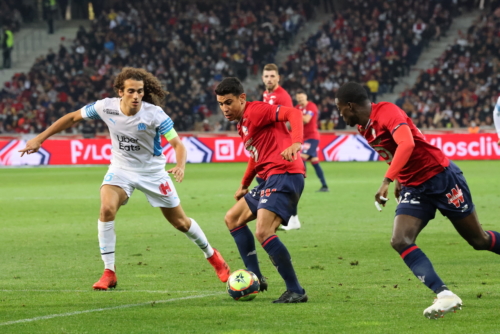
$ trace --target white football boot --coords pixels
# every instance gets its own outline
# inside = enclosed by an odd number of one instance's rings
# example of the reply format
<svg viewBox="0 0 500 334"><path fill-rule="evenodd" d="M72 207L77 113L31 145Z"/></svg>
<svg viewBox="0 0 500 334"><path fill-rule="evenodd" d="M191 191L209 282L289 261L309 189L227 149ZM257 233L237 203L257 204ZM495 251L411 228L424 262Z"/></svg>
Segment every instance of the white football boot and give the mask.
<svg viewBox="0 0 500 334"><path fill-rule="evenodd" d="M430 319L436 319L444 317L445 314L451 312L451 311L456 312L456 310L461 310L462 304L462 300L456 295L448 290L440 292L434 300L433 305L425 309L423 313L424 316Z"/></svg>
<svg viewBox="0 0 500 334"><path fill-rule="evenodd" d="M283 230L292 230L299 229L301 228L301 224L299 220L298 215L294 215L296 216L291 216L288 222L288 225L286 226L280 226L280 229Z"/></svg>

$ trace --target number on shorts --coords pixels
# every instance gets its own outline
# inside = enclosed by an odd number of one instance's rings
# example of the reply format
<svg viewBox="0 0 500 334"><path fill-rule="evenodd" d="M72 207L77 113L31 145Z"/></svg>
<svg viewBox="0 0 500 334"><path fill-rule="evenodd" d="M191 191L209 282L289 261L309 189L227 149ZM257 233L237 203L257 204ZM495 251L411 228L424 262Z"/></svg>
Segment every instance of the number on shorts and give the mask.
<svg viewBox="0 0 500 334"><path fill-rule="evenodd" d="M104 181L108 182L111 181L114 175L114 173L108 173L105 177Z"/></svg>

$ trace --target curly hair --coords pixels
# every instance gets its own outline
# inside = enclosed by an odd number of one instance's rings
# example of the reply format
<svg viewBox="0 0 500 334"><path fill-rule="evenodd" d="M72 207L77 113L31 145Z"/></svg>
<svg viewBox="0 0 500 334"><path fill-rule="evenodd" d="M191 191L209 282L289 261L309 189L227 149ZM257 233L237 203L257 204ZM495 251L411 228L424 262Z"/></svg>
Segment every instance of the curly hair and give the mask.
<svg viewBox="0 0 500 334"><path fill-rule="evenodd" d="M114 90L118 93L120 89L122 92L125 88L124 82L129 79L131 79L144 82L144 95L142 100L149 103L153 104L157 106L161 106L165 98L169 93L169 92L162 89L160 81L152 74L141 68L124 67L120 73L116 77L114 83Z"/></svg>

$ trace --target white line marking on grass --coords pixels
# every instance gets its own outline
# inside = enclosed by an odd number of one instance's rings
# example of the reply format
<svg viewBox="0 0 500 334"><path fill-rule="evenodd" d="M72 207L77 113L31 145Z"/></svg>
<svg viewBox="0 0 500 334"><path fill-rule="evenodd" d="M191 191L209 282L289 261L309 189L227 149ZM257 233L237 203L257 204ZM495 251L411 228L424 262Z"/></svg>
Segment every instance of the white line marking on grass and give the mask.
<svg viewBox="0 0 500 334"><path fill-rule="evenodd" d="M180 291L158 290L118 290L114 289L109 291L82 290L50 290L32 289L14 290L0 289L0 292L11 292L15 293L20 292L41 292L56 293L65 292L88 293L132 293L136 292L143 293L161 293L165 294L170 293L197 293L201 292L196 290L188 291Z"/></svg>
<svg viewBox="0 0 500 334"><path fill-rule="evenodd" d="M71 312L65 313L55 314L43 316L6 322L0 323L0 326L12 325L13 324L32 322L40 320L45 320L60 317L64 317L89 313L113 310L122 309L141 306L151 305L153 303L157 304L190 299L201 298L212 296L224 293L219 291L218 293L190 296L156 301L152 301L141 303L123 305L111 307L94 309L88 310Z"/></svg>

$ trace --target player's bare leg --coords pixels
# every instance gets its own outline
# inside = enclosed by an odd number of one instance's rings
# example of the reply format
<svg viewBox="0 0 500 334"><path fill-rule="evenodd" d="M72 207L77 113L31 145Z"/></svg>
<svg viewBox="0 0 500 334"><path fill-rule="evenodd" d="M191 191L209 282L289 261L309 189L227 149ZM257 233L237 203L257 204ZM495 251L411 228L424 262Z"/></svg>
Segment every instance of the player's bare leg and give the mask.
<svg viewBox="0 0 500 334"><path fill-rule="evenodd" d="M101 256L105 266L104 272L101 278L93 285L93 289L98 290L105 290L116 287L117 283L115 260L115 255L116 237L114 225L116 215L120 207L128 198L127 194L121 187L110 185L103 185L100 190L101 202L100 215L98 223L98 237Z"/></svg>
<svg viewBox="0 0 500 334"><path fill-rule="evenodd" d="M453 225L457 231L475 250L489 250L492 245L492 238L491 233L484 231L478 219L475 209L470 215L462 219L458 220L452 220Z"/></svg>
<svg viewBox="0 0 500 334"><path fill-rule="evenodd" d="M256 237L268 254L272 262L285 282L287 290L276 300L272 303L294 303L307 302L308 298L307 294L298 281L295 271L292 264L291 257L286 247L275 233L282 221L282 219L275 213L266 209L258 209L256 229Z"/></svg>
<svg viewBox="0 0 500 334"><path fill-rule="evenodd" d="M449 290L437 274L434 269L431 262L415 243L417 237L421 230L426 226L427 222L415 217L407 215L399 215L395 217L391 242L392 247L399 253L401 257L417 278L438 295L432 305L424 310L423 315L430 319L436 319L451 311L455 311L461 307L462 303L461 299Z"/></svg>
<svg viewBox="0 0 500 334"><path fill-rule="evenodd" d="M247 225L247 223L256 219L256 216L253 215L244 197L241 197L238 201L225 215L225 223L234 239L241 257L247 270L251 271L256 274L260 282L260 291L266 291L268 288L268 284L265 277L261 273L256 249L254 236Z"/></svg>
<svg viewBox="0 0 500 334"><path fill-rule="evenodd" d="M188 217L183 210L181 204L173 208L160 208L165 218L178 230L182 232L203 251L208 261L214 268L219 278L222 282L226 282L229 277L230 273L229 267L218 250L214 248L212 248L201 228L194 219Z"/></svg>

